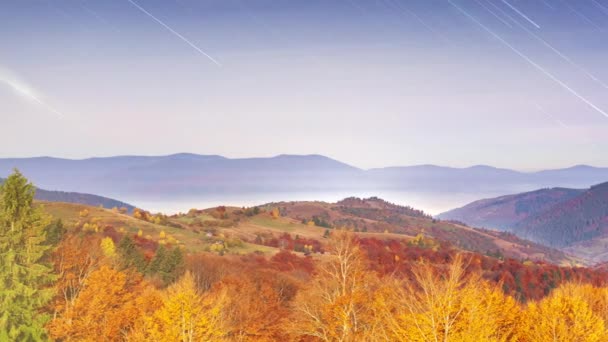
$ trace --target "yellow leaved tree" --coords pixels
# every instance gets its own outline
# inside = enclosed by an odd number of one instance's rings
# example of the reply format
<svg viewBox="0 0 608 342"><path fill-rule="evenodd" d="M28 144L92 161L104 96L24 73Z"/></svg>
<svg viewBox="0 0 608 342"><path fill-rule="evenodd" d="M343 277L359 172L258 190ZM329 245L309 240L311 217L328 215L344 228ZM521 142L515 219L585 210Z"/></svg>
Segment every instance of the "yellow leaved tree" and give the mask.
<svg viewBox="0 0 608 342"><path fill-rule="evenodd" d="M411 280L394 281L388 292L378 294L376 301L381 301L379 306L383 307L384 316L389 325L388 334L391 340L417 341L514 341L517 337L515 329L520 315L519 306L512 297L505 296L500 290L482 280L478 274L467 275L465 271L465 263L461 255L457 255L451 264L441 269L424 261L413 267Z"/></svg>
<svg viewBox="0 0 608 342"><path fill-rule="evenodd" d="M116 255L116 250L115 245L111 237L106 237L101 240L100 246L104 255L109 258L114 258Z"/></svg>
<svg viewBox="0 0 608 342"><path fill-rule="evenodd" d="M343 230L336 230L331 237L329 248L332 258L319 267L318 276L312 282L308 288L297 294L291 332L298 337L306 336L325 341L369 341L382 340L382 323L374 308L374 294L380 285L377 277L366 269L365 256L359 247L353 234Z"/></svg>
<svg viewBox="0 0 608 342"><path fill-rule="evenodd" d="M212 292L202 297L197 289L192 276L188 271L179 281L168 288L162 295L162 306L148 317L144 317L142 326L134 332L130 340L137 341L163 341L172 342L179 341L183 342L202 341L220 341L224 334L222 309L227 299L224 291Z"/></svg>
<svg viewBox="0 0 608 342"><path fill-rule="evenodd" d="M529 304L525 312L525 320L521 327L523 339L531 341L549 341L564 342L568 341L593 342L606 341L608 337L605 330L604 322L598 314L594 313L589 303L593 288L572 284L566 284L553 291L551 295L537 303L535 302Z"/></svg>

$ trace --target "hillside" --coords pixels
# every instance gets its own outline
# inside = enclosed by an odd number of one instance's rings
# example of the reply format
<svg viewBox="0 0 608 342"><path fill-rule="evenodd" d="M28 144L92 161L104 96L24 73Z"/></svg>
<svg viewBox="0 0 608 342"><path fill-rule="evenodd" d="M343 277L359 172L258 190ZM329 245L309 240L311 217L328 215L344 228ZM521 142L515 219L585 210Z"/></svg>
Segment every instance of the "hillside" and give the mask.
<svg viewBox="0 0 608 342"><path fill-rule="evenodd" d="M138 235L141 229L140 240L149 242L156 246L162 240L172 244L182 246L193 252L205 251L216 242L217 237L209 237L197 230L184 229L168 222L162 223L156 223L134 218L133 216L114 210L88 206L79 204L37 201L36 205L40 206L46 212L56 219L61 219L67 228L73 230L79 230L92 233L103 233L111 235L116 232L124 234ZM277 250L263 246L255 246L244 242L234 246L233 251L236 254L255 252L276 252Z"/></svg>
<svg viewBox="0 0 608 342"><path fill-rule="evenodd" d="M479 200L458 208L436 215L440 219L460 221L472 226L479 227L483 227L508 231L513 230L516 224L527 217L535 215L544 211L559 203L567 201L581 194L584 190L560 188L551 188L487 199Z"/></svg>
<svg viewBox="0 0 608 342"><path fill-rule="evenodd" d="M512 234L482 229L477 229L454 223L434 219L415 209L390 203L378 198L373 197L366 199L349 198L335 203L313 202L287 202L270 204L265 207L279 207L281 215L303 223L312 221L316 226L337 228L344 227L357 232L392 234L412 238L428 237L441 242L446 242L460 249L466 250L488 255L500 255L519 259L550 260L558 263L566 260L566 256L561 252L527 241L518 238Z"/></svg>
<svg viewBox="0 0 608 342"><path fill-rule="evenodd" d="M575 197L530 216L517 223L514 230L518 235L548 244L557 247L566 247L579 242L591 240L608 235L608 182L594 186Z"/></svg>
<svg viewBox="0 0 608 342"><path fill-rule="evenodd" d="M132 212L135 207L133 205L117 200L101 196L90 194L74 192L56 191L45 190L37 188L35 195L36 200L51 202L61 202L79 204L98 207L99 206L109 209L114 208L124 208L128 212ZM0 178L0 185L4 180Z"/></svg>
<svg viewBox="0 0 608 342"><path fill-rule="evenodd" d="M416 244L447 244L459 249L497 257L508 257L518 259L542 260L558 264L568 264L575 261L563 253L516 237L512 234L472 228L448 222L435 220L417 210L392 204L377 198L363 199L350 198L336 203L314 202L289 202L271 203L252 208L221 207L197 210L193 209L189 213L170 216L140 212L139 219L116 211L73 204L41 202L45 210L55 217L63 219L67 225L82 230L85 224L96 225L98 231L123 231L135 234L142 230L141 236L156 244L161 240L160 231L188 249L198 251L208 251L219 248L228 253L241 253L255 251L274 252L288 244L294 251L307 252L298 246L310 245L313 253L322 251L327 231L337 228L348 228L360 236L385 240L401 240ZM88 213L83 217L81 213L86 209ZM221 247L216 244L221 240Z"/></svg>
<svg viewBox="0 0 608 342"><path fill-rule="evenodd" d="M561 249L573 255L586 259L588 263L608 261L608 183L603 183L584 190L558 188L547 189L477 201L460 208L439 215L440 218L460 221L470 225L496 228L510 231L520 237L546 245Z"/></svg>
<svg viewBox="0 0 608 342"><path fill-rule="evenodd" d="M377 198L360 199L350 198L335 203L318 202L287 202L269 203L258 207L259 213L235 208L225 208L227 217L218 223L218 207L169 217L171 221L179 224L185 229L202 229L225 224L232 227L225 229L253 243L260 234L269 234L276 237L286 233L323 242L324 231L338 228L346 228L362 236L375 237L385 240L393 239L422 241L427 238L452 245L457 248L484 254L524 259L545 260L556 263L565 263L568 259L562 252L520 239L511 234L472 228L448 222L435 220L421 212L412 208L395 205ZM227 219L235 223L226 224ZM270 215L274 210L276 215Z"/></svg>
<svg viewBox="0 0 608 342"><path fill-rule="evenodd" d="M277 198L276 193L289 194L304 192L315 194L328 193L380 195L384 192L400 192L406 194L404 202L410 203L412 193L423 193L433 198L438 194L468 194L467 199L477 194L515 193L549 187L568 187L583 188L608 180L608 168L597 168L589 166L577 166L572 168L534 172L522 172L482 165L460 168L425 165L381 168L364 170L321 155L282 155L265 158L230 158L214 155L201 155L184 153L165 156L121 156L76 160L47 157L0 159L0 177L9 174L14 167L18 168L37 185L43 188L93 193L109 197L127 199L132 202L144 202L161 197L167 201L183 199L210 199L230 195L235 198L250 198L254 195L269 194L266 198ZM317 194L308 198L321 198Z"/></svg>

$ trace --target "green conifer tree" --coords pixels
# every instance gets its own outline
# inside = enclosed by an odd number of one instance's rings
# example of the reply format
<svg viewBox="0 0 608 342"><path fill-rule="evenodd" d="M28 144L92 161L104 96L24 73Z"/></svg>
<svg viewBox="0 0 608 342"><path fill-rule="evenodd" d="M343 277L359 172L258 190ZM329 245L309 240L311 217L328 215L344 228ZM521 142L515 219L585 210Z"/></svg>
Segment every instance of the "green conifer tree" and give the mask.
<svg viewBox="0 0 608 342"><path fill-rule="evenodd" d="M0 187L0 341L38 341L46 339L44 326L49 317L41 312L41 308L52 298L53 292L48 285L53 279L50 267L41 261L46 252L50 247L46 245L45 229L51 220L33 205L35 189L16 169Z"/></svg>
<svg viewBox="0 0 608 342"><path fill-rule="evenodd" d="M120 265L122 269L127 269L132 268L142 273L146 270L146 260L142 252L138 249L133 240L129 235L126 235L120 242L118 246L118 253L120 257Z"/></svg>
<svg viewBox="0 0 608 342"><path fill-rule="evenodd" d="M163 246L165 245L159 245L154 256L148 266L147 273L151 275L157 274L159 271L162 264L164 263L167 256L167 252L165 247Z"/></svg>
<svg viewBox="0 0 608 342"><path fill-rule="evenodd" d="M61 219L57 219L45 228L46 236L46 244L51 246L55 246L61 241L63 237L66 232L66 230Z"/></svg>
<svg viewBox="0 0 608 342"><path fill-rule="evenodd" d="M159 273L162 279L165 284L170 284L179 279L184 272L184 264L185 266L184 258L182 250L178 247L174 247L173 249L169 251L160 266Z"/></svg>

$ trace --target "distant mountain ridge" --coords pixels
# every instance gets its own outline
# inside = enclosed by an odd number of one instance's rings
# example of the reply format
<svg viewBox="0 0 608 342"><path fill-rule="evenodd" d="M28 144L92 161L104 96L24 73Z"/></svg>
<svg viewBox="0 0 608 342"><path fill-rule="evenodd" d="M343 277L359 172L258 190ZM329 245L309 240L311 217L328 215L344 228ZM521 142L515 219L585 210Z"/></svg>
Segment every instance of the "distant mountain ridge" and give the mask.
<svg viewBox="0 0 608 342"><path fill-rule="evenodd" d="M0 176L7 176L15 166L19 168L29 179L42 188L93 193L115 198L163 198L167 199L204 194L243 194L261 192L369 191L456 192L475 192L514 193L549 187L585 188L608 180L608 168L584 166L528 173L482 165L465 168L456 168L427 165L379 168L367 170L361 169L321 155L282 155L266 158L243 158L233 159L215 155L202 155L183 153L165 156L121 156L75 160L48 157L0 159Z"/></svg>
<svg viewBox="0 0 608 342"><path fill-rule="evenodd" d="M61 202L79 204L94 206L102 206L105 208L110 209L115 207L120 208L126 208L128 212L132 212L135 207L133 205L117 200L91 194L72 192L56 191L52 191L36 188L35 199L38 200L50 202ZM4 183L4 179L0 178L0 184Z"/></svg>

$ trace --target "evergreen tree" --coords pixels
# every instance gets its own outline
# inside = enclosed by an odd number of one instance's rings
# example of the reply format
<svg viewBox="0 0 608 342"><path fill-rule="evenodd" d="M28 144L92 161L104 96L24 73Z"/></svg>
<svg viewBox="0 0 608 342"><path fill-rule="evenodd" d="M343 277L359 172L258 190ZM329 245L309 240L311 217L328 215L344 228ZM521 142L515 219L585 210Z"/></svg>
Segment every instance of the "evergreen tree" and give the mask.
<svg viewBox="0 0 608 342"><path fill-rule="evenodd" d="M66 232L66 230L61 219L57 219L45 228L46 236L46 244L53 246L57 245L61 241L63 237Z"/></svg>
<svg viewBox="0 0 608 342"><path fill-rule="evenodd" d="M159 273L162 279L165 284L169 284L174 282L181 277L184 272L185 263L183 254L182 250L178 247L174 247L166 256L160 266Z"/></svg>
<svg viewBox="0 0 608 342"><path fill-rule="evenodd" d="M165 247L163 246L165 245L160 245L157 249L155 254L147 268L147 273L151 275L158 273L162 264L164 263L167 256L167 252Z"/></svg>
<svg viewBox="0 0 608 342"><path fill-rule="evenodd" d="M147 268L147 275L157 275L165 285L173 283L183 275L185 268L185 264L183 252L180 248L176 247L168 251L164 245L160 245L157 250L153 258Z"/></svg>
<svg viewBox="0 0 608 342"><path fill-rule="evenodd" d="M53 279L50 268L41 261L49 248L46 244L45 228L50 224L50 219L32 205L36 188L16 170L0 187L0 341L37 341L46 339L44 327L49 315L41 314L40 309L52 298L52 290L47 286Z"/></svg>
<svg viewBox="0 0 608 342"><path fill-rule="evenodd" d="M120 242L118 248L118 253L120 257L120 265L122 269L132 268L142 273L145 271L146 265L146 260L142 252L138 249L133 240L130 236L126 235Z"/></svg>

